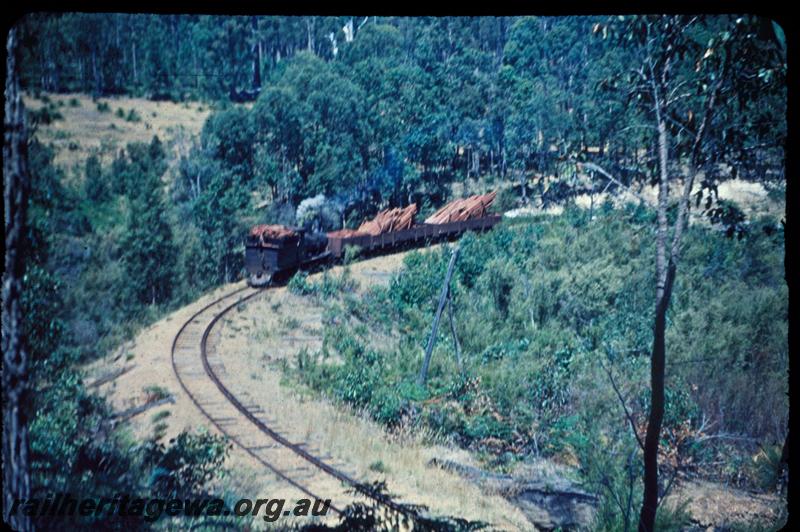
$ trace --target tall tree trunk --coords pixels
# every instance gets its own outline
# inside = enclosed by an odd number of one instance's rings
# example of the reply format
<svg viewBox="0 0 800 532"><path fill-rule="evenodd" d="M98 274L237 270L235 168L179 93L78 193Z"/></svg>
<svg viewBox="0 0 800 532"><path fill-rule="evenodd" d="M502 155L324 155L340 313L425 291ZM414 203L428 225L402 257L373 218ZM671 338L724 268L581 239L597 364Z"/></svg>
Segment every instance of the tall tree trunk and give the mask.
<svg viewBox="0 0 800 532"><path fill-rule="evenodd" d="M639 523L639 532L652 532L654 528L658 501L658 449L664 410L665 357L666 353L665 342L666 314L669 305L676 265L671 261L667 266L667 249L668 227L667 214L669 189L668 182L668 150L666 125L662 116L657 94L655 95L658 127L658 143L660 174L657 213L656 262L656 305L653 346L651 360L651 403L644 448L644 491Z"/></svg>
<svg viewBox="0 0 800 532"><path fill-rule="evenodd" d="M437 310L435 315L431 333L426 349L422 367L418 379L418 385L425 387L427 380L427 375L433 348L435 344L437 333L442 311L446 302L449 291L449 286L455 263L460 249L456 247L452 254L444 281L438 304Z"/></svg>
<svg viewBox="0 0 800 532"><path fill-rule="evenodd" d="M454 317L452 291L448 290L448 300L447 302L449 323L455 352L457 365L460 373L464 372L461 354L461 349L459 340L458 340L455 328Z"/></svg>
<svg viewBox="0 0 800 532"><path fill-rule="evenodd" d="M307 48L309 52L314 53L314 29L315 17L311 16L306 19L307 33Z"/></svg>
<svg viewBox="0 0 800 532"><path fill-rule="evenodd" d="M32 530L30 518L18 512L9 516L10 509L16 499L28 499L30 492L30 481L28 461L28 371L27 358L22 331L21 289L24 272L24 251L25 225L28 191L30 187L27 165L27 141L24 123L24 108L19 90L17 64L17 39L16 28L11 28L7 38L7 75L5 89L5 125L3 155L5 226L5 271L2 288L2 345L3 357L2 380L3 412L3 508L4 518L11 528L22 531Z"/></svg>
<svg viewBox="0 0 800 532"><path fill-rule="evenodd" d="M100 93L100 80L99 71L97 63L97 51L93 48L91 53L92 67L92 74L94 81L94 85L93 94L98 97Z"/></svg>
<svg viewBox="0 0 800 532"><path fill-rule="evenodd" d="M134 86L138 83L137 63L136 56L136 37L135 33L131 35L132 55L133 79Z"/></svg>
<svg viewBox="0 0 800 532"><path fill-rule="evenodd" d="M131 45L132 67L132 77L133 75L132 83L135 87L138 83L137 53L137 42L136 19L138 15L130 15L130 39Z"/></svg>
<svg viewBox="0 0 800 532"><path fill-rule="evenodd" d="M253 90L260 89L261 85L261 75L260 71L261 65L261 44L258 38L258 30L257 19L254 15L252 18L252 24L253 34L255 39L253 47Z"/></svg>

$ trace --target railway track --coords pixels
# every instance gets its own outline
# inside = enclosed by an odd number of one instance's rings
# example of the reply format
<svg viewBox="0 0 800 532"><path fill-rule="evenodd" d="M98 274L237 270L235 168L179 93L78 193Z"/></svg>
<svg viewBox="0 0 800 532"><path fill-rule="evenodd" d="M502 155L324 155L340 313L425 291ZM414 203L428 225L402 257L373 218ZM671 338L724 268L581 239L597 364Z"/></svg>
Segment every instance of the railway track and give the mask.
<svg viewBox="0 0 800 532"><path fill-rule="evenodd" d="M308 442L292 442L258 405L241 395L234 395L219 376L226 374L224 364L216 355L216 342L212 333L215 327L227 313L259 295L266 289L243 287L217 298L194 313L182 326L173 340L171 351L172 368L185 393L208 420L232 442L281 479L311 498L331 501L330 509L340 515L344 507L355 501L354 493L369 498L385 508L412 519L418 516L413 509L397 502L367 485L358 481L351 475L317 455L313 447Z"/></svg>

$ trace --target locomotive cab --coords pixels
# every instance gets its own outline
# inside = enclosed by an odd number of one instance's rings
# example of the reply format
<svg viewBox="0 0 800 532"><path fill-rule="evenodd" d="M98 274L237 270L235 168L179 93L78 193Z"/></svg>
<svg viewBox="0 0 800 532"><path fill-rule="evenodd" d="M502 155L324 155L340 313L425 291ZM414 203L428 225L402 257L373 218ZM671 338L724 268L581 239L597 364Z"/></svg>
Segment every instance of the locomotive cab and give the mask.
<svg viewBox="0 0 800 532"><path fill-rule="evenodd" d="M327 244L327 239L324 235L309 233L300 228L292 228L276 225L259 225L252 228L245 240L245 267L247 274L247 281L250 286L257 287L267 286L278 276L289 274L302 265L315 260L324 255Z"/></svg>
<svg viewBox="0 0 800 532"><path fill-rule="evenodd" d="M275 225L259 225L252 228L245 239L245 268L247 272L247 281L250 286L257 287L268 285L277 274L291 269L297 265L300 245L302 241L302 231Z"/></svg>

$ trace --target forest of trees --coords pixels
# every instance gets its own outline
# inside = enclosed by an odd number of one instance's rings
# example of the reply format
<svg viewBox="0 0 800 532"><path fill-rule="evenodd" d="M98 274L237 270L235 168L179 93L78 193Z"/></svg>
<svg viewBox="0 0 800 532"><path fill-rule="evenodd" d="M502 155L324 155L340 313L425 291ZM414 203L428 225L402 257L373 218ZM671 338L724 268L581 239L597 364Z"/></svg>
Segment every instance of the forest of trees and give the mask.
<svg viewBox="0 0 800 532"><path fill-rule="evenodd" d="M664 333L673 285L682 276L678 263L690 207L726 228L728 236L751 237L774 259L783 236L757 240L739 208L716 197L720 182L733 178L747 179L783 195L786 124L786 42L781 28L770 20L753 16L537 17L300 17L35 13L24 17L17 27L20 89L45 103L44 111L28 113L31 137L28 147L31 186L24 295L32 389L30 437L33 493L56 487L105 493L129 485L134 492L152 487L146 472L176 453L198 461L202 470L215 468L226 452L222 443L206 435L187 435L172 449L154 439L136 452L107 426L107 406L83 388L77 366L110 352L140 327L212 287L241 278L241 236L254 222L303 223L296 207L305 199L324 195L327 215L318 217L324 229L352 226L380 208L417 202L427 213L452 197L454 186L482 182L501 189L498 201L504 209L537 202L567 202L581 192L659 185L659 203L630 216L652 230L640 285L650 302L647 324ZM36 129L59 117L47 94L88 93L100 107L117 95L207 104L214 110L188 152L179 157L157 137L119 147L111 161L93 153L77 170L55 165L55 148L37 140ZM541 268L525 250L507 254L499 243L491 258L506 272L489 281L488 294L504 290L496 283L514 283L523 264ZM465 341L495 365L493 349L507 353L523 335L522 319L497 346ZM759 416L727 396L747 417L754 438L781 437ZM744 284L777 283L773 263L741 273ZM401 282L389 296L400 318L416 324L408 308L424 303L403 300ZM715 244L709 248L722 257L758 263L734 244ZM390 418L400 406L366 398L353 402ZM470 419L452 430L465 438L509 427L472 427ZM340 382L322 371L305 375L321 388ZM656 406L674 399L663 388L641 402ZM490 305L510 324L508 300L492 300ZM707 259L687 257L687 271L700 275ZM183 494L205 489L204 476L181 487ZM581 218L552 230L560 236L587 222ZM642 507L652 507L658 489L651 481ZM497 402L520 403L514 387ZM435 279L433 265L408 266ZM580 322L573 344L594 327ZM678 190L678 202L669 206L668 183ZM597 237L624 247L618 234ZM100 465L103 474L73 478ZM674 414L668 411L663 425L671 431ZM556 315L562 303L541 303ZM767 358L780 366L780 347ZM692 232L690 251L702 239ZM548 423L577 423L554 416ZM711 404L707 397L694 397L696 404ZM348 386L362 374L348 373ZM723 382L727 395L737 384ZM658 333L652 355L658 361ZM690 197L693 181L701 192ZM648 425L661 428L658 415ZM609 224L622 223L607 213Z"/></svg>
<svg viewBox="0 0 800 532"><path fill-rule="evenodd" d="M451 180L483 175L525 176L531 173L560 176L574 174L574 162L588 156L605 160L614 174L626 180L655 168L656 151L631 104L641 99L629 74L637 60L629 28L609 26L605 17L520 18L504 17L447 18L251 17L101 14L34 14L22 20L22 86L30 91L87 92L96 96L126 94L156 99L236 100L242 91L260 95L252 113L239 110L215 123L226 132L231 149L236 149L236 138L249 141L241 153L228 152L227 159L245 180L259 179L272 196L297 200L309 194L338 192L350 196L370 193L397 204L424 190L435 196ZM738 86L739 98L718 98L725 108L714 125L715 149L737 159L736 172L745 177L780 176L772 165L783 159L778 147L785 133L785 43L779 26L764 18L723 16L676 22L688 30L681 54L690 54L698 68L690 75L702 84L725 47L736 42L748 47L744 56L728 58L758 97L752 102ZM682 101L670 115L670 126L691 131L699 124Z"/></svg>

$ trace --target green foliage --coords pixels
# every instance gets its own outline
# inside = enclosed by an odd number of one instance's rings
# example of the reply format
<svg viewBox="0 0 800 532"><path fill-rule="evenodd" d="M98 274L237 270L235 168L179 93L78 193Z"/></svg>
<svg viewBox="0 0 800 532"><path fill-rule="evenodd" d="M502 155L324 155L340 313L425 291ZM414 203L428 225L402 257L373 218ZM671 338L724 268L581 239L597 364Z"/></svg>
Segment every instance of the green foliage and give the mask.
<svg viewBox="0 0 800 532"><path fill-rule="evenodd" d="M153 415L151 419L153 423L157 423L163 420L171 415L171 412L168 410L163 410Z"/></svg>
<svg viewBox="0 0 800 532"><path fill-rule="evenodd" d="M369 465L369 469L372 471L380 473L386 473L388 470L387 466L381 461L379 460Z"/></svg>
<svg viewBox="0 0 800 532"><path fill-rule="evenodd" d="M134 108L131 108L125 116L125 120L129 122L139 122L141 121L141 117L138 113Z"/></svg>
<svg viewBox="0 0 800 532"><path fill-rule="evenodd" d="M357 246L350 245L346 245L344 250L343 263L346 265L350 264L356 260L357 260L361 253L361 248Z"/></svg>
<svg viewBox="0 0 800 532"><path fill-rule="evenodd" d="M139 493L139 470L135 455L120 440L117 434L109 434L105 425L108 414L107 408L97 396L86 393L78 376L70 371L62 371L44 388L36 395L35 412L29 429L30 445L32 495L41 497L55 493L91 493L95 496L113 498L118 492ZM39 517L37 521L37 528L45 529L64 526L63 518ZM95 517L80 518L85 526L90 526Z"/></svg>
<svg viewBox="0 0 800 532"><path fill-rule="evenodd" d="M183 432L169 442L169 447L157 442L149 442L145 452L144 462L153 468L149 481L149 487L154 496L166 498L183 498L204 495L210 481L218 476L218 470L229 453L231 446L224 437L203 432L196 434Z"/></svg>
<svg viewBox="0 0 800 532"><path fill-rule="evenodd" d="M290 280L287 286L288 290L297 295L314 296L323 301L333 297L341 297L346 293L351 292L355 289L356 285L350 274L349 269L345 268L339 276L330 274L328 270L324 271L319 281L309 281L307 272L303 271L297 272Z"/></svg>
<svg viewBox="0 0 800 532"><path fill-rule="evenodd" d="M106 102L102 101L98 101L96 105L97 111L101 113L105 113L110 112L110 105Z"/></svg>
<svg viewBox="0 0 800 532"><path fill-rule="evenodd" d="M308 281L308 273L304 271L300 271L294 274L287 285L287 289L292 293L298 295L307 295L312 294L313 290Z"/></svg>
<svg viewBox="0 0 800 532"><path fill-rule="evenodd" d="M408 254L403 261L404 269L403 274L392 278L390 293L394 306L400 310L415 309L421 307L429 307L434 305L441 288L441 272L446 270L449 255L445 249L438 252L426 253L415 250Z"/></svg>
<svg viewBox="0 0 800 532"><path fill-rule="evenodd" d="M452 285L456 326L468 379L478 379L473 388L461 386L448 327L440 327L426 391L409 387L418 372L450 252L446 249L410 252L387 290L370 290L361 302L343 303L347 310L327 329L322 351L305 355L298 378L317 389L370 412L384 424L420 423L478 448L491 441L547 455L564 456L597 450L596 440L612 441L625 433L629 453L633 440L609 381L596 360L610 367L629 396L642 398L627 405L642 417L649 407L646 380L652 334L652 296L651 242L639 233L652 221L639 207L599 212L591 223L585 210L569 209L561 217L502 225L484 236L464 235ZM712 418L721 428L764 438L781 438L787 415L786 388L786 304L781 255L783 244L762 233L747 236L748 242L728 239L711 229L692 227L687 236L682 274L671 311L667 342L670 350L665 438ZM584 459L600 471L618 471L603 482L615 493L630 486L629 469L624 463L613 465L590 453ZM348 323L348 314L397 339L393 345L372 346L368 332ZM717 459L710 442L701 447L681 448L701 464ZM620 515L615 502L608 515ZM763 382L757 389L744 382ZM306 294L315 290L304 283Z"/></svg>
<svg viewBox="0 0 800 532"><path fill-rule="evenodd" d="M519 205L519 192L515 189L511 187L506 187L499 190L496 198L491 207L494 212L502 213L514 209Z"/></svg>
<svg viewBox="0 0 800 532"><path fill-rule="evenodd" d="M87 198L95 202L101 202L109 199L110 195L109 187L99 157L93 154L87 158L85 165L85 178L84 187Z"/></svg>
<svg viewBox="0 0 800 532"><path fill-rule="evenodd" d="M49 125L58 120L62 120L65 118L58 110L56 105L52 102L49 102L37 110L27 110L27 116L28 122L32 123L35 126L39 124L44 125Z"/></svg>
<svg viewBox="0 0 800 532"><path fill-rule="evenodd" d="M130 205L126 230L122 245L122 259L128 279L128 292L141 304L157 304L169 301L172 294L177 256L177 251L173 242L172 229L165 215L163 192L158 165L148 153L149 164L142 168L134 188L132 181L128 188L131 192L129 197Z"/></svg>
<svg viewBox="0 0 800 532"><path fill-rule="evenodd" d="M68 303L75 297L76 286L67 287L64 276L53 271L52 260L66 271L66 281L70 281L68 264L59 256L62 249L52 249L64 221L74 214L78 198L60 185L60 174L52 165L52 152L33 141L30 147L30 170L34 185L31 197L27 265L22 302L25 317L24 326L30 365L29 382L32 388L28 406L30 419L29 430L32 496L41 498L56 493L90 493L96 497L112 498L121 493L144 497L152 497L152 488L188 494L197 493L220 472L225 446L216 438L181 434L169 449L152 443L147 451L131 443L109 423L111 410L102 398L86 390L79 375L74 368L81 358L75 346L75 330L68 321L75 309ZM75 517L66 522L68 527L78 529L105 526L139 529L142 525L141 520L120 518L110 524L106 517ZM64 518L36 517L35 526L41 529L64 528ZM100 306L107 303L107 297L90 299L89 305ZM54 212L54 216L44 217L42 212ZM80 305L88 302L80 297ZM166 473L164 467L174 468Z"/></svg>
<svg viewBox="0 0 800 532"><path fill-rule="evenodd" d="M449 182L488 173L518 182L514 190L545 192L547 197L572 195L577 161L599 157L626 181L652 175L653 157L639 158L636 150L652 144L652 133L641 126L649 105L646 96L628 91L635 81L629 74L641 60L642 36L648 24L654 28L654 47L676 38L673 72L694 88L678 101L676 113L691 131L697 125L687 113L710 91L709 75L722 63L748 65L735 71L729 88L742 98L725 98L708 140L707 156L728 159L749 176L778 183L785 135L786 63L781 30L767 19L751 16L657 17L448 17L430 18L374 17L347 37L341 18L174 16L108 13L58 15L38 13L24 17L19 24L24 43L21 77L24 87L36 91L145 95L155 100L234 99L244 89L262 90L251 115L256 117L258 177L274 196L292 200L360 188L352 207L374 193L391 204L409 203L412 196L427 196L439 203ZM679 152L684 154L690 142L686 136L679 141ZM542 176L556 176L552 191ZM110 110L104 100L97 110Z"/></svg>
<svg viewBox="0 0 800 532"><path fill-rule="evenodd" d="M770 491L775 489L779 486L784 469L787 466L781 462L782 454L782 445L767 445L759 450L749 465L750 473L755 482L753 483L760 489L766 491Z"/></svg>

